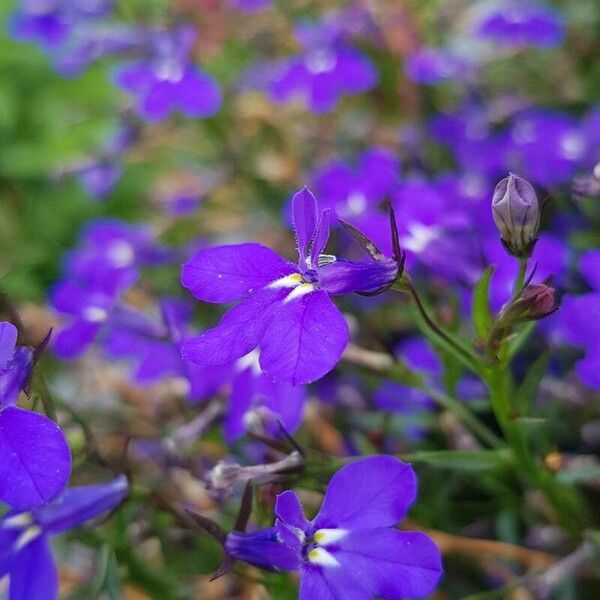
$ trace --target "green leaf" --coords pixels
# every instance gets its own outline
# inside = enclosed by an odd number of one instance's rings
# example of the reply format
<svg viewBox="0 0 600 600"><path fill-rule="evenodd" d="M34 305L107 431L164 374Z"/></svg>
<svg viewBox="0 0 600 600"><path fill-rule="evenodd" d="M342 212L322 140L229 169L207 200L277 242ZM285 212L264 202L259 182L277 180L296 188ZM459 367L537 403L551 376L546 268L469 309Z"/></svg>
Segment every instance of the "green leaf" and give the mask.
<svg viewBox="0 0 600 600"><path fill-rule="evenodd" d="M436 467L471 472L481 472L500 468L507 467L511 461L512 455L509 449L500 449L498 450L476 450L462 451L458 450L424 451L402 455L401 459L408 462L425 463Z"/></svg>
<svg viewBox="0 0 600 600"><path fill-rule="evenodd" d="M472 308L472 317L475 330L479 339L485 339L487 336L493 324L493 316L490 310L489 303L489 287L494 268L493 266L488 266L477 283L474 289Z"/></svg>
<svg viewBox="0 0 600 600"><path fill-rule="evenodd" d="M537 389L546 371L551 357L546 353L542 353L536 360L531 367L516 392L514 406L520 409L524 414L528 414L533 403Z"/></svg>

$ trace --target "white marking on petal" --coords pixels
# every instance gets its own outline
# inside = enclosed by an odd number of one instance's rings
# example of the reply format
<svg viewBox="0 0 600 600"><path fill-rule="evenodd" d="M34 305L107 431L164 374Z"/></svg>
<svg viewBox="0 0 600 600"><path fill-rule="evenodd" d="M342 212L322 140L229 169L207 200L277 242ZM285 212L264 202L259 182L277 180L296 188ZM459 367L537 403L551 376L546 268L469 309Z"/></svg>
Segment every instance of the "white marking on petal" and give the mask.
<svg viewBox="0 0 600 600"><path fill-rule="evenodd" d="M31 513L24 512L5 518L0 524L0 528L4 529L23 528L28 526L33 523L33 518Z"/></svg>
<svg viewBox="0 0 600 600"><path fill-rule="evenodd" d="M302 277L300 273L292 273L274 281L267 286L268 289L293 288L296 287L302 283Z"/></svg>
<svg viewBox="0 0 600 600"><path fill-rule="evenodd" d="M294 288L285 298L283 302L285 304L299 298L312 292L316 289L312 284L308 283L304 283Z"/></svg>
<svg viewBox="0 0 600 600"><path fill-rule="evenodd" d="M308 71L314 74L326 73L332 71L335 67L337 63L337 58L335 54L329 50L321 48L307 53L305 57L305 65Z"/></svg>
<svg viewBox="0 0 600 600"><path fill-rule="evenodd" d="M350 215L359 215L363 214L367 206L367 199L365 195L360 191L352 191L348 196L346 202L346 206Z"/></svg>
<svg viewBox="0 0 600 600"><path fill-rule="evenodd" d="M440 228L433 226L426 226L420 223L415 222L408 225L409 232L409 236L403 236L400 240L402 247L416 253L423 252L431 242L438 238L440 234Z"/></svg>
<svg viewBox="0 0 600 600"><path fill-rule="evenodd" d="M84 309L83 314L83 318L87 321L95 323L99 323L104 321L108 318L108 313L105 309L98 307L93 306L89 306Z"/></svg>
<svg viewBox="0 0 600 600"><path fill-rule="evenodd" d="M235 364L236 370L240 372L245 370L251 368L253 373L258 376L263 373L259 362L260 351L258 348L253 350L247 354L238 359Z"/></svg>
<svg viewBox="0 0 600 600"><path fill-rule="evenodd" d="M577 160L581 158L585 150L585 141L582 136L575 132L571 132L563 136L560 141L560 148L562 156L566 159L571 160Z"/></svg>
<svg viewBox="0 0 600 600"><path fill-rule="evenodd" d="M19 537L15 543L14 548L14 552L18 552L28 544L35 539L42 533L42 529L38 526L34 526L28 527Z"/></svg>
<svg viewBox="0 0 600 600"><path fill-rule="evenodd" d="M339 528L332 528L330 529L324 528L316 531L314 535L314 539L316 543L320 546L326 546L337 542L342 539L348 534L347 530Z"/></svg>
<svg viewBox="0 0 600 600"><path fill-rule="evenodd" d="M340 564L336 558L329 552L326 549L318 547L313 549L308 552L308 559L310 563L326 567L339 567Z"/></svg>
<svg viewBox="0 0 600 600"><path fill-rule="evenodd" d="M130 266L135 261L135 254L134 250L130 244L121 240L117 240L110 244L107 254L109 259L114 267L123 267Z"/></svg>

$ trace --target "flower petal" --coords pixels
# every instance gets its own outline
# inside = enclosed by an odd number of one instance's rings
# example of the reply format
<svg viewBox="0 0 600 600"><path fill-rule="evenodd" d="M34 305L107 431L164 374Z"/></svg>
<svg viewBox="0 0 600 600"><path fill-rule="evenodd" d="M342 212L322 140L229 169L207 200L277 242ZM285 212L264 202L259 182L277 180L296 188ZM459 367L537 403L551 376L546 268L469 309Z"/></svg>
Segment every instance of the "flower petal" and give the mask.
<svg viewBox="0 0 600 600"><path fill-rule="evenodd" d="M19 553L14 562L10 573L9 596L10 600L56 600L58 596L58 574L47 537L42 535L25 546Z"/></svg>
<svg viewBox="0 0 600 600"><path fill-rule="evenodd" d="M1 370L11 357L15 348L18 333L16 328L12 323L6 322L0 322L0 368Z"/></svg>
<svg viewBox="0 0 600 600"><path fill-rule="evenodd" d="M185 342L182 347L183 358L199 364L210 365L223 365L243 356L258 346L267 326L277 306L290 289L279 289L275 290L265 289L253 294L238 305L225 313L219 325L208 330L199 337L191 338Z"/></svg>
<svg viewBox="0 0 600 600"><path fill-rule="evenodd" d="M416 496L417 481L412 467L391 456L371 456L342 467L332 478L327 488L321 508L314 520L315 528L334 528L357 529L390 526L395 524L404 517L408 508Z"/></svg>
<svg viewBox="0 0 600 600"><path fill-rule="evenodd" d="M379 261L360 262L340 260L327 264L319 268L319 277L322 287L331 294L347 294L357 292L373 292L390 285L395 280L398 273L398 264L392 259L387 258Z"/></svg>
<svg viewBox="0 0 600 600"><path fill-rule="evenodd" d="M214 79L198 69L190 67L186 71L182 79L177 86L178 92L178 104L182 112L187 115L193 117L208 117L214 115L219 109L221 105L222 97L221 91Z"/></svg>
<svg viewBox="0 0 600 600"><path fill-rule="evenodd" d="M125 476L120 476L111 481L103 484L80 486L67 489L57 500L35 511L36 521L43 527L46 532L57 534L76 527L113 509L124 499L128 492L128 483Z"/></svg>
<svg viewBox="0 0 600 600"><path fill-rule="evenodd" d="M297 272L296 267L263 245L254 243L248 243L202 249L195 253L183 267L181 282L198 299L208 302L220 303L233 301L248 295L289 274Z"/></svg>
<svg viewBox="0 0 600 600"><path fill-rule="evenodd" d="M260 366L273 379L289 382L293 385L307 384L321 378L335 367L348 341L348 326L341 312L333 303L326 292L317 290L281 305L270 317L261 343Z"/></svg>
<svg viewBox="0 0 600 600"><path fill-rule="evenodd" d="M440 551L431 538L420 532L401 532L391 528L353 530L339 542L339 549L333 554L340 563L340 576L349 573L360 573L362 579L370 589L372 595L389 599L426 596L434 590L442 573L442 568ZM326 569L325 576L329 576L330 571Z"/></svg>
<svg viewBox="0 0 600 600"><path fill-rule="evenodd" d="M82 320L76 320L56 334L52 347L55 355L62 359L72 359L81 355L94 340L101 327L101 324Z"/></svg>
<svg viewBox="0 0 600 600"><path fill-rule="evenodd" d="M303 264L309 253L309 248L314 236L317 225L318 219L317 200L306 186L294 195L292 202L293 221L300 261Z"/></svg>
<svg viewBox="0 0 600 600"><path fill-rule="evenodd" d="M70 474L71 454L63 433L56 424L45 416L14 407L8 407L0 412L0 500L17 509L28 508L41 505L52 499L65 487Z"/></svg>

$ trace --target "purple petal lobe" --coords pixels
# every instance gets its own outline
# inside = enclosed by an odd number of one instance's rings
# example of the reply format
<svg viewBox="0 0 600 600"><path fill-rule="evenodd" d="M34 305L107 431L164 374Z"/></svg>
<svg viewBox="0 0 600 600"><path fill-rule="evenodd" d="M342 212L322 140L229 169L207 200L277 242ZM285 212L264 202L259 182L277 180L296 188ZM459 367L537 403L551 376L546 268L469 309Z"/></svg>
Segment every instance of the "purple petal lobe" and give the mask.
<svg viewBox="0 0 600 600"><path fill-rule="evenodd" d="M314 237L318 219L317 202L315 196L305 187L295 194L292 200L292 206L294 229L301 263L305 263L304 262L309 253L309 247Z"/></svg>
<svg viewBox="0 0 600 600"><path fill-rule="evenodd" d="M356 292L372 292L388 286L395 280L398 273L398 265L393 259L385 259L380 261L360 262L340 260L325 265L319 269L319 276L322 287L331 294L346 294Z"/></svg>
<svg viewBox="0 0 600 600"><path fill-rule="evenodd" d="M182 274L182 285L191 291L196 298L208 302L220 303L233 301L252 293L285 276L297 271L296 267L263 245L252 243L202 249L196 252L188 262L184 264Z"/></svg>
<svg viewBox="0 0 600 600"><path fill-rule="evenodd" d="M341 566L340 571L347 573L361 573L361 578L369 587L372 595L385 598L424 597L433 591L442 573L440 550L429 537L419 532L401 532L391 528L378 528L352 531L339 542L339 550L334 553Z"/></svg>
<svg viewBox="0 0 600 600"><path fill-rule="evenodd" d="M13 564L10 574L9 600L56 600L58 596L58 576L56 567L47 537L42 535L28 544L20 551Z"/></svg>
<svg viewBox="0 0 600 600"><path fill-rule="evenodd" d="M219 325L207 331L199 337L189 339L183 344L182 351L183 358L199 364L210 365L223 365L247 354L252 350L257 347L274 312L276 306L288 290L277 290L265 289L251 295L237 306L228 311L223 317Z"/></svg>
<svg viewBox="0 0 600 600"><path fill-rule="evenodd" d="M315 234L313 243L311 249L311 264L314 269L318 264L318 260L319 256L324 250L329 238L330 232L330 217L331 209L325 209L321 215Z"/></svg>
<svg viewBox="0 0 600 600"><path fill-rule="evenodd" d="M314 522L316 528L335 528L355 529L392 526L404 517L408 508L415 498L417 482L412 467L393 457L387 456L372 456L344 466L332 478L328 486L322 506Z"/></svg>
<svg viewBox="0 0 600 600"><path fill-rule="evenodd" d="M113 509L124 499L128 492L128 483L126 477L120 476L107 483L74 487L66 490L57 500L35 512L36 520L48 533L57 534L76 527Z"/></svg>
<svg viewBox="0 0 600 600"><path fill-rule="evenodd" d="M13 407L9 407L0 412L0 500L17 509L23 509L41 505L55 497L65 486L70 475L71 457L69 448L62 432L56 424L45 416Z"/></svg>
<svg viewBox="0 0 600 600"><path fill-rule="evenodd" d="M53 350L56 356L63 359L71 359L79 357L93 341L100 328L98 323L79 320L74 322L57 333L54 339Z"/></svg>
<svg viewBox="0 0 600 600"><path fill-rule="evenodd" d="M6 364L11 357L17 341L18 332L15 326L8 322L0 322L0 370Z"/></svg>
<svg viewBox="0 0 600 600"><path fill-rule="evenodd" d="M293 385L307 384L321 378L335 367L348 341L348 326L341 312L333 303L326 292L318 290L280 305L270 318L267 329L261 343L260 366L273 379L289 382Z"/></svg>

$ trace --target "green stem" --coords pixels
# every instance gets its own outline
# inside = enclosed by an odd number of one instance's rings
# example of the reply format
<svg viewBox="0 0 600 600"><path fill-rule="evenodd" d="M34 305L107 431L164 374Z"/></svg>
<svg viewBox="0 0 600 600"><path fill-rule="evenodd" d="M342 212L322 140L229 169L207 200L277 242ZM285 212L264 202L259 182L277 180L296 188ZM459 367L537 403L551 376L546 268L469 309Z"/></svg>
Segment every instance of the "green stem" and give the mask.
<svg viewBox="0 0 600 600"><path fill-rule="evenodd" d="M488 387L493 411L506 439L522 471L530 482L542 491L560 519L562 525L572 534L578 536L585 525L586 517L586 511L582 501L576 489L560 483L545 467L537 462L531 452L526 432L518 421L513 418L513 411L510 400L513 394L514 387L507 360L501 358L499 362L490 366L485 374L484 379Z"/></svg>
<svg viewBox="0 0 600 600"><path fill-rule="evenodd" d="M524 286L528 265L528 258L519 258L519 270L517 276L515 280L513 291L513 299L517 298L521 292Z"/></svg>

